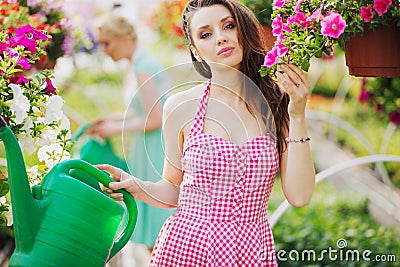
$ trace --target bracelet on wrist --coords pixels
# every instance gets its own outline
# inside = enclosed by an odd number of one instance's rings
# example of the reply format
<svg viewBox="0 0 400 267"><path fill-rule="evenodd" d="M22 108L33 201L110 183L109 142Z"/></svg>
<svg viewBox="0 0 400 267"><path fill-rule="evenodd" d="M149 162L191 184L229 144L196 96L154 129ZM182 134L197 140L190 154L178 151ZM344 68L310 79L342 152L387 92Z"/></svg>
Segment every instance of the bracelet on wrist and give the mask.
<svg viewBox="0 0 400 267"><path fill-rule="evenodd" d="M288 143L306 143L307 141L311 141L311 137L307 136L309 137L295 138L286 137L285 140Z"/></svg>

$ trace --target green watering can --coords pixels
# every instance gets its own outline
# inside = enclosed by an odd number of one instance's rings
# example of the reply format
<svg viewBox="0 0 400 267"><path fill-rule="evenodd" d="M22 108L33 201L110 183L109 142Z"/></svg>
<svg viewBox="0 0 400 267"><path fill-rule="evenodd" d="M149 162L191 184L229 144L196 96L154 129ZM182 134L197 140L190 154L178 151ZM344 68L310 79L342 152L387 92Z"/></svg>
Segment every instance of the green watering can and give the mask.
<svg viewBox="0 0 400 267"><path fill-rule="evenodd" d="M110 139L100 140L102 141L96 139L92 137L83 144L79 151L79 158L88 162L92 164L102 164L106 163L119 168L127 172L129 172L128 166L125 160L118 156L115 152L112 144ZM91 126L91 124L87 124L78 129L78 130L73 138L76 142L84 135L86 130Z"/></svg>
<svg viewBox="0 0 400 267"><path fill-rule="evenodd" d="M82 160L67 160L55 166L44 178L41 185L32 187L31 191L21 150L15 136L0 115L0 138L3 140L6 152L14 224L15 248L10 260L9 267L18 266L40 267L55 266L59 267L68 266L94 266L98 267L103 266L129 241L135 227L137 216L137 207L133 196L124 190L117 190L124 195L124 201L126 208L102 192L98 182L106 186L114 180L104 172Z"/></svg>

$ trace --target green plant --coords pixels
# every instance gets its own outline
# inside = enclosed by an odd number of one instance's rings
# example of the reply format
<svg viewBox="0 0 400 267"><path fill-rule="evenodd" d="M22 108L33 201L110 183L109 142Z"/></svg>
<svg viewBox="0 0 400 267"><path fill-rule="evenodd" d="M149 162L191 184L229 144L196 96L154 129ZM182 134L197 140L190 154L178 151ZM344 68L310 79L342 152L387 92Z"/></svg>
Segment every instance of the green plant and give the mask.
<svg viewBox="0 0 400 267"><path fill-rule="evenodd" d="M273 8L272 21L273 34L277 37L277 41L274 47L267 54L263 65L260 70L262 76L274 74L279 64L289 62L301 67L303 70L308 71L310 64L310 59L314 57L320 58L323 54L332 55L335 44L344 45L344 41L354 34L363 33L365 28L375 29L380 25L385 25L393 23L400 27L400 1L392 2L392 0L365 0L359 1L337 0L275 0Z"/></svg>
<svg viewBox="0 0 400 267"><path fill-rule="evenodd" d="M279 261L279 266L353 266L398 266L393 260L384 262L373 261L377 255L393 255L399 259L400 243L399 235L395 228L381 226L369 213L367 200L356 193L350 191L340 192L333 190L332 186L324 183L316 186L312 202L308 206L297 209L292 208L283 215L273 229L276 250L280 255L282 260ZM366 258L361 254L367 250ZM278 251L286 251L285 255Z"/></svg>
<svg viewBox="0 0 400 267"><path fill-rule="evenodd" d="M385 78L382 77L378 78L364 78L363 81L360 95L358 100L362 103L366 103L375 110L379 117L382 117L385 121L390 122L396 125L400 125L400 78Z"/></svg>
<svg viewBox="0 0 400 267"><path fill-rule="evenodd" d="M242 0L242 3L250 9L255 15L259 22L263 25L271 25L272 22L271 17L273 9L272 10L274 0Z"/></svg>

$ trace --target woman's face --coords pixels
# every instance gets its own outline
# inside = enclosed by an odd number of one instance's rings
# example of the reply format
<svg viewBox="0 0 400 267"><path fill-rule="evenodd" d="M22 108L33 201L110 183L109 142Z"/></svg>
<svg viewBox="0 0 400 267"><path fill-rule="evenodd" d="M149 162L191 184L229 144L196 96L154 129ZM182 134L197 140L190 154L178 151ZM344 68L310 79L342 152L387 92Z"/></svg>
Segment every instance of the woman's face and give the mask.
<svg viewBox="0 0 400 267"><path fill-rule="evenodd" d="M103 52L109 56L116 62L122 59L122 58L126 58L130 59L131 55L129 55L124 51L127 51L126 46L127 46L126 39L128 39L129 38L121 37L114 37L100 31L98 34L97 41L102 52Z"/></svg>
<svg viewBox="0 0 400 267"><path fill-rule="evenodd" d="M191 48L193 53L199 61L204 60L207 62L213 62L223 64L238 69L243 58L243 51L238 42L236 22L233 18L229 10L225 6L217 4L209 7L205 7L201 8L194 13L190 24L191 36L194 45Z"/></svg>

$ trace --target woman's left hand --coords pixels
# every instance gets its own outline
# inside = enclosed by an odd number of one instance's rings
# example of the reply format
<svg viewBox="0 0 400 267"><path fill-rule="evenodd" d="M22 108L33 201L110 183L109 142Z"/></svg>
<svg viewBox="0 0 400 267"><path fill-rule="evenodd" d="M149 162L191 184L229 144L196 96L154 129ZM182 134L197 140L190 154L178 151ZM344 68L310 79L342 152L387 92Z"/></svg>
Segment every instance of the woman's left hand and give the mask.
<svg viewBox="0 0 400 267"><path fill-rule="evenodd" d="M310 84L306 75L304 71L292 64L283 64L278 67L278 71L276 72L276 76L279 80L277 83L281 89L288 93L290 100L288 110L290 117L304 116L306 106L308 97L310 93Z"/></svg>
<svg viewBox="0 0 400 267"><path fill-rule="evenodd" d="M87 133L89 134L96 135L104 139L108 138L116 134L118 134L122 132L121 127L122 122L109 120L97 120L99 121L94 122L91 127L88 128Z"/></svg>

